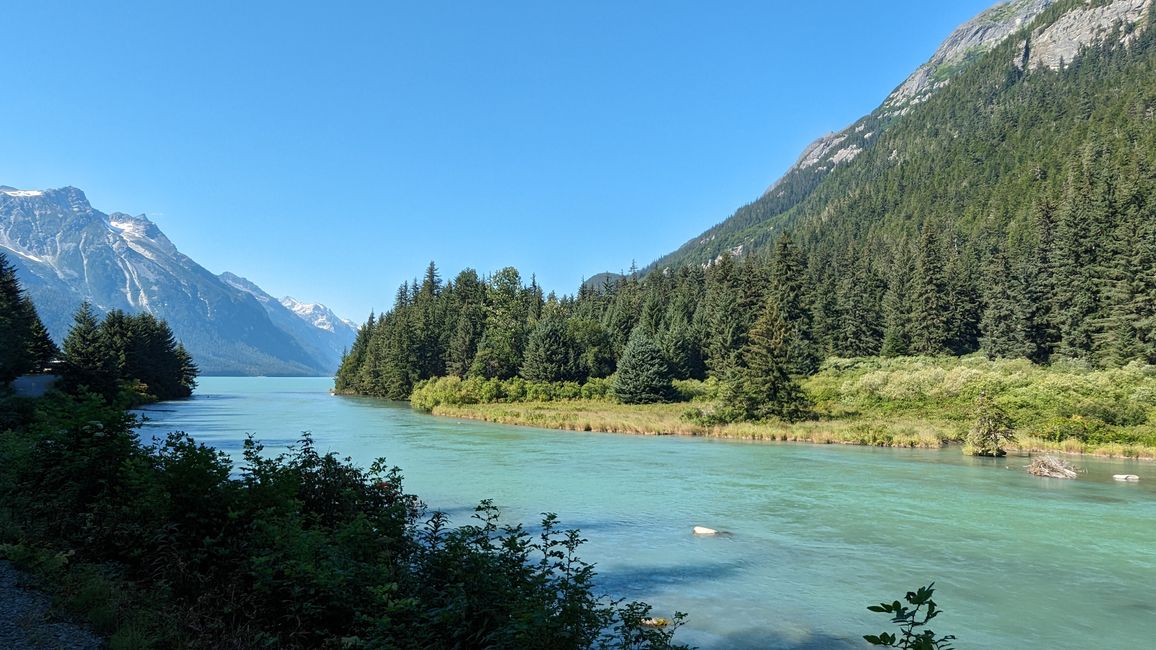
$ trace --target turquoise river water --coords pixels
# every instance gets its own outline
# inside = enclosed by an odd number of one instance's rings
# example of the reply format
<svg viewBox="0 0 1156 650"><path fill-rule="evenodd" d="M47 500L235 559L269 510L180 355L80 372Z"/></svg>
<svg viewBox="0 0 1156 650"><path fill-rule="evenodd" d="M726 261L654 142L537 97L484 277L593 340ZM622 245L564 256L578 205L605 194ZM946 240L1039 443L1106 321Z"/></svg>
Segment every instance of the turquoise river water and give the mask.
<svg viewBox="0 0 1156 650"><path fill-rule="evenodd" d="M885 617L864 608L935 580L937 601L945 611L932 628L957 635L957 648L1156 648L1156 463L1074 459L1087 472L1074 481L1035 478L1024 471L1025 458L981 459L964 457L958 449L904 450L780 443L748 443L668 436L633 436L552 431L438 418L414 412L405 403L331 396L327 378L203 378L192 400L149 406L142 439L177 429L235 455L249 432L273 449L290 444L304 431L311 431L321 451L334 451L364 465L381 456L404 470L407 491L465 524L478 500L492 498L511 522L535 523L543 511L556 512L565 526L580 528L587 540L582 557L597 564L602 589L614 595L650 601L658 615L685 610L691 617L677 638L702 648L866 648L860 635L889 629ZM695 524L731 531L731 536L710 538L692 536ZM1137 484L1112 481L1117 473L1139 474Z"/></svg>

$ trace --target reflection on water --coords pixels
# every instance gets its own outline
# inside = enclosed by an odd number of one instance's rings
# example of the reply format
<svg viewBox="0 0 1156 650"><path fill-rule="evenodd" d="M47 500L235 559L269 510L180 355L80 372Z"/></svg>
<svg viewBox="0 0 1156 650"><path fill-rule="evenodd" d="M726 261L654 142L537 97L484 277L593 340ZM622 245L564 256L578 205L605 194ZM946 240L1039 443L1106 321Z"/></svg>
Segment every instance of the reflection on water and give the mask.
<svg viewBox="0 0 1156 650"><path fill-rule="evenodd" d="M150 406L142 437L180 429L237 457L249 432L273 451L295 442L303 431L311 431L321 451L330 450L364 465L381 456L404 469L407 489L460 524L468 521L478 500L492 498L510 520L536 524L544 510L558 513L564 525L580 528L589 540L582 557L597 563L602 588L616 595L650 601L660 615L679 610L692 614L681 640L705 648L859 648L862 634L884 630L887 622L864 607L935 580L937 600L946 610L933 629L959 636L958 648L1027 648L1148 647L1156 634L1156 544L1156 465L1133 461L1075 460L1086 471L1075 482L1036 478L1023 471L1027 458L973 459L951 450L901 450L796 444L756 444L697 439L548 431L428 417L411 411L405 403L328 395L330 380L310 378L203 378L194 400ZM731 538L702 538L690 534L695 524L732 531ZM1140 474L1140 483L1115 483L1111 474Z"/></svg>

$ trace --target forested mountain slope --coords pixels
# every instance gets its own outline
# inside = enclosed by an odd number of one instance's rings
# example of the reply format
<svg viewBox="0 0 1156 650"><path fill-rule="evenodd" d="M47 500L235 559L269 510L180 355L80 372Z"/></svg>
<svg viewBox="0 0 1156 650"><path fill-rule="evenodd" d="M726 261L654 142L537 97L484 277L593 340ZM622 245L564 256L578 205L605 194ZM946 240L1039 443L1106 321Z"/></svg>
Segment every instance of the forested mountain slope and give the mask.
<svg viewBox="0 0 1156 650"><path fill-rule="evenodd" d="M1089 149L1119 157L1120 147L1141 148L1145 145L1123 134L1151 132L1153 97L1150 0L1082 1L1019 0L995 6L956 30L930 60L898 87L879 108L839 133L824 136L806 150L795 165L761 197L651 266L659 269L710 262L723 253L742 254L763 251L786 229L805 231L826 252L863 239L902 221L903 239L911 241L924 221L946 220L957 232L966 233L981 214L1002 232L1039 202L1058 203L1072 162L1089 155Z"/></svg>
<svg viewBox="0 0 1156 650"><path fill-rule="evenodd" d="M955 59L945 56L926 78L950 64L948 83L902 86L870 120L859 141L867 144L819 177L792 177L651 272L580 288L574 297L545 298L536 286L525 287L514 268L486 277L468 270L444 286L432 265L420 285L401 287L393 310L365 323L338 376L338 390L406 398L417 382L438 375L581 382L613 373L634 333L654 340L674 378L725 377L746 366L753 327L762 312L774 308L778 351L792 376L811 374L829 357L969 354L1114 367L1134 362L1156 363L1156 40L1150 0L1087 3L1067 0L1050 5L998 43L972 47ZM844 150L827 148L816 165ZM1002 10L1029 7L1022 1Z"/></svg>

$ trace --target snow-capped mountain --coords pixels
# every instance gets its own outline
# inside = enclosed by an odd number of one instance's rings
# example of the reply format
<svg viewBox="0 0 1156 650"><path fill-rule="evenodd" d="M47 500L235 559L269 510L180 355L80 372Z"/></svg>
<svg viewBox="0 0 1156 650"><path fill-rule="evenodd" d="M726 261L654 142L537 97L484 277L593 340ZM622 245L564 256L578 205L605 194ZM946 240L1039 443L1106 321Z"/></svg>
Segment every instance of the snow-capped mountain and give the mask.
<svg viewBox="0 0 1156 650"><path fill-rule="evenodd" d="M314 327L271 298L272 306L261 303L255 292L223 281L182 253L147 217L117 213L105 214L93 208L81 190L72 187L30 191L0 185L0 249L15 267L22 283L32 297L47 328L58 341L67 333L75 310L85 299L103 313L117 308L132 313L147 311L167 321L205 374L270 375L322 375L334 372L345 340L333 332ZM273 318L270 310L279 310L285 318Z"/></svg>
<svg viewBox="0 0 1156 650"><path fill-rule="evenodd" d="M344 330L351 338L356 336L357 327L352 321L338 317L332 310L320 303L304 303L289 296L280 299L281 304L292 311L298 316L320 329L336 333Z"/></svg>
<svg viewBox="0 0 1156 650"><path fill-rule="evenodd" d="M290 298L285 298L279 301L247 279L226 271L218 276L226 284L251 295L262 305L274 325L290 334L317 358L325 362L326 367L337 368L344 353L352 344L358 331L351 323L340 318L325 305L300 303Z"/></svg>

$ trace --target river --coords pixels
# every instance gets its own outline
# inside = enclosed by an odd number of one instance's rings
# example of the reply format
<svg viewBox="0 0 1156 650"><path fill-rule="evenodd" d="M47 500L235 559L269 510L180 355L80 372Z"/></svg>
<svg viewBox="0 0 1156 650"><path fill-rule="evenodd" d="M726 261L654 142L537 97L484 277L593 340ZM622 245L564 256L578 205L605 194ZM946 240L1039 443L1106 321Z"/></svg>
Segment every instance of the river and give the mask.
<svg viewBox="0 0 1156 650"><path fill-rule="evenodd" d="M904 592L934 580L942 614L931 627L957 636L956 648L1144 648L1156 641L1156 463L1074 459L1086 471L1078 480L1040 479L1024 472L1025 458L983 459L964 457L957 449L909 450L550 431L440 418L416 413L403 403L328 395L332 380L324 378L204 378L191 400L149 406L141 438L179 429L238 457L246 433L252 433L271 450L290 444L304 431L312 432L320 451L334 451L364 465L381 456L404 470L406 490L463 524L479 499L492 498L510 520L534 523L544 510L557 513L565 527L579 527L588 541L581 556L597 564L601 587L614 595L649 601L662 616L679 609L691 615L677 639L704 648L838 649L867 647L860 636L891 629L884 615L867 612L866 605L901 598ZM697 524L731 532L727 537L695 537L690 531ZM1141 475L1137 484L1112 481L1119 472Z"/></svg>

